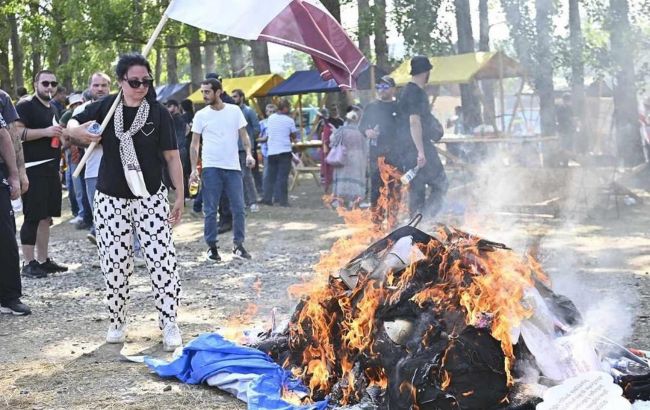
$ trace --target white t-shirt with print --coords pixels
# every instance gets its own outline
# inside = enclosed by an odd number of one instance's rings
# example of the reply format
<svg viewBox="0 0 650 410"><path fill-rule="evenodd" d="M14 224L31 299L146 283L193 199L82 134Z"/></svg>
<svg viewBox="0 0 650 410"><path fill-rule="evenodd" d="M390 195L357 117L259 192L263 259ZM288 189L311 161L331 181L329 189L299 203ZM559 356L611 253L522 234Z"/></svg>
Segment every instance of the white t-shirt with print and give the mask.
<svg viewBox="0 0 650 410"><path fill-rule="evenodd" d="M274 113L267 119L266 131L268 138L267 147L268 145L268 151L267 155L275 155L292 151L291 139L290 134L298 132L297 131L294 120L289 115Z"/></svg>
<svg viewBox="0 0 650 410"><path fill-rule="evenodd" d="M231 104L225 104L224 108L220 110L216 110L208 106L198 111L195 115L192 126L192 132L202 134L202 167L205 168L211 167L232 170L241 170L240 167L238 150L239 130L246 127L247 122L241 110L238 106Z"/></svg>

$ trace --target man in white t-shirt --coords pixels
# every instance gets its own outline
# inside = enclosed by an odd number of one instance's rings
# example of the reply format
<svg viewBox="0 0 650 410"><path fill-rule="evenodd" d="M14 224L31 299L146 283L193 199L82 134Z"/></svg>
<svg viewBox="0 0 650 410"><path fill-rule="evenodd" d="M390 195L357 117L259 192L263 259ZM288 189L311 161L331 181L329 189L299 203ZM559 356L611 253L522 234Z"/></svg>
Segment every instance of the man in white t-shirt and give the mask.
<svg viewBox="0 0 650 410"><path fill-rule="evenodd" d="M103 147L99 143L91 153L86 163L84 170L84 176L88 201L92 212L94 197L95 194L99 168L103 154ZM90 76L89 85L89 91L92 98L74 110L73 116L82 113L87 105L104 97L110 94L110 90L111 80L109 76L102 72L95 72ZM96 244L95 233L95 228L93 225L87 237L93 244ZM73 140L74 145L86 146L82 142Z"/></svg>
<svg viewBox="0 0 650 410"><path fill-rule="evenodd" d="M245 236L245 218L242 175L239 159L238 141L242 141L246 154L245 166L251 168L256 164L251 152L251 144L246 130L247 122L240 108L236 105L224 103L221 99L222 85L217 79L205 79L201 84L201 90L206 106L195 114L192 126L192 140L190 149L191 167L190 183L198 180L197 162L202 138L202 191L204 206L204 238L208 246L207 258L217 263L221 260L217 248L217 240L218 228L216 219L218 206L222 195L226 194L229 199L233 220L233 257L250 259L251 255L243 247Z"/></svg>
<svg viewBox="0 0 650 410"><path fill-rule="evenodd" d="M288 100L282 99L278 105L278 111L270 115L266 123L267 145L267 159L268 169L265 173L264 184L264 195L261 203L268 205L278 204L285 207L289 206L288 201L288 177L291 169L292 153L292 141L296 139L297 135L297 129L295 125L295 121L289 115L291 106Z"/></svg>

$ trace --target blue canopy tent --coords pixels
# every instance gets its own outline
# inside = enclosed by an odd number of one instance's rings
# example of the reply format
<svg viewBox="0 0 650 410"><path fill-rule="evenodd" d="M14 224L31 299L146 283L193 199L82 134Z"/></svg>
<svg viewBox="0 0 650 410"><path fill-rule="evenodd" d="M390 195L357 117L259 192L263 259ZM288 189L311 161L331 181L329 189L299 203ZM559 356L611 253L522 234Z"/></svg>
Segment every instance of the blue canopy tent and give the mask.
<svg viewBox="0 0 650 410"><path fill-rule="evenodd" d="M285 96L306 94L310 93L331 92L338 92L340 90L337 84L334 80L323 80L317 70L308 70L304 71L297 71L284 81L270 90L267 94L269 96Z"/></svg>
<svg viewBox="0 0 650 410"><path fill-rule="evenodd" d="M317 70L307 70L303 71L296 71L291 76L268 92L267 96L285 96L298 95L298 109L301 114L299 117L299 125L301 130L304 130L302 102L302 95L312 93L320 93L337 92L341 91L338 85L333 79L329 80L323 80Z"/></svg>
<svg viewBox="0 0 650 410"><path fill-rule="evenodd" d="M191 94L191 83L180 83L178 84L172 84L160 85L156 87L157 100L161 102L165 102L170 99L175 99L178 101L185 99Z"/></svg>

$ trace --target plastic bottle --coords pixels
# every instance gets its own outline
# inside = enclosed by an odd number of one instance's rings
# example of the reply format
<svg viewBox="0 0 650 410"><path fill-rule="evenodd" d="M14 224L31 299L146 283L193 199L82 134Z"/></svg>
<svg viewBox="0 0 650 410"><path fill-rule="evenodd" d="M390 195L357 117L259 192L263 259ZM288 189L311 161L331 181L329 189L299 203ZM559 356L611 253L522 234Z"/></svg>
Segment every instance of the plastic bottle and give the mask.
<svg viewBox="0 0 650 410"><path fill-rule="evenodd" d="M195 197L198 193L200 185L200 181L197 177L197 179L191 182L189 186L189 193L191 197Z"/></svg>
<svg viewBox="0 0 650 410"><path fill-rule="evenodd" d="M416 166L405 173L400 179L400 180L403 185L407 185L414 179L417 174L418 170L419 172L419 167Z"/></svg>

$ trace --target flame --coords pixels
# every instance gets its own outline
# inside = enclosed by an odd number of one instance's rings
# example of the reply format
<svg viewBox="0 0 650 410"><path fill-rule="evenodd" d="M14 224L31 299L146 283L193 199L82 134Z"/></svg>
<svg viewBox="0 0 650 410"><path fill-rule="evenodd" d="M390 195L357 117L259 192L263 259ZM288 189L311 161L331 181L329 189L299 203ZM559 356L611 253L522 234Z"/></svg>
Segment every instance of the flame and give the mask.
<svg viewBox="0 0 650 410"><path fill-rule="evenodd" d="M254 320L258 312L258 305L251 303L249 303L244 311L237 314L231 317L224 328L220 332L223 336L225 338L238 343L245 343L247 340L247 336L244 332Z"/></svg>
<svg viewBox="0 0 650 410"><path fill-rule="evenodd" d="M474 391L454 392L453 377L445 368L446 357L459 333L467 326L487 329L500 344L505 358L503 366L509 384L514 383L511 372L515 358L510 332L533 313L520 304L525 290L533 286L535 280L548 281L547 277L532 254L523 258L508 250L502 250L486 244L481 239L449 227L439 227L432 235L433 239L427 244L419 244L417 250L426 256L425 260L411 264L402 270L389 272L384 283L360 276L356 289L347 289L336 273L349 261L366 249L369 244L385 236L386 230L394 227L399 210L403 208L400 196L390 187L402 175L380 158L379 167L384 186L375 209L369 210L340 208L336 210L345 222L346 235L338 239L313 268L316 273L310 282L292 286L289 290L290 295L302 298L289 327L289 349L297 355L286 359L284 366L309 386L312 399L329 394L336 383L341 394L340 405L354 403L360 393L356 389L356 376L362 374L355 367L360 356L370 360L376 356L373 347L377 331L377 310L383 306L399 302L404 294L411 291L409 285L426 271L434 272L437 276L409 298L423 310L445 315L450 341L441 360L437 376L440 388L465 397L472 395ZM389 384L388 369L371 366L361 370L370 385L386 389ZM410 392L415 408L417 388L405 380L400 386L400 391ZM430 326L422 337L422 346L433 339L441 329ZM326 197L326 202L330 204L332 197Z"/></svg>

